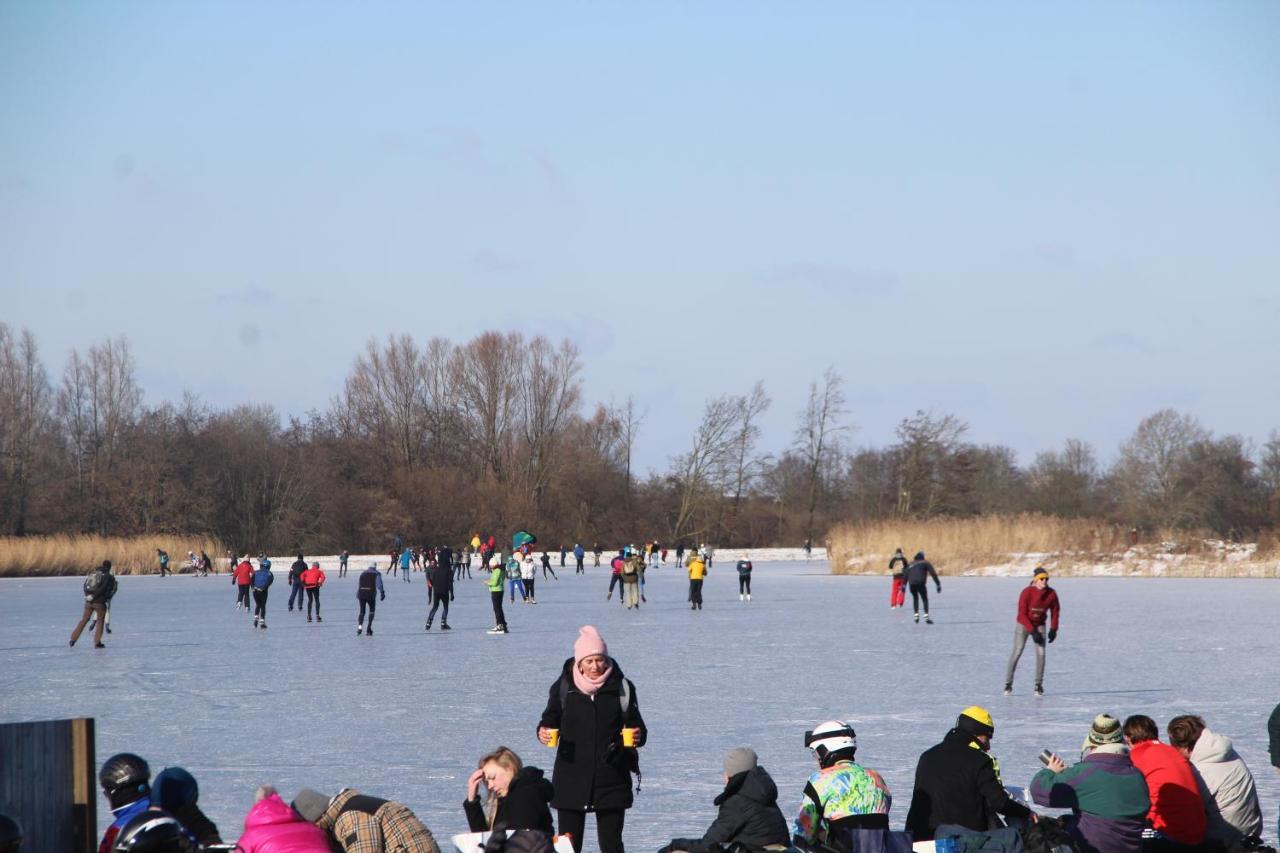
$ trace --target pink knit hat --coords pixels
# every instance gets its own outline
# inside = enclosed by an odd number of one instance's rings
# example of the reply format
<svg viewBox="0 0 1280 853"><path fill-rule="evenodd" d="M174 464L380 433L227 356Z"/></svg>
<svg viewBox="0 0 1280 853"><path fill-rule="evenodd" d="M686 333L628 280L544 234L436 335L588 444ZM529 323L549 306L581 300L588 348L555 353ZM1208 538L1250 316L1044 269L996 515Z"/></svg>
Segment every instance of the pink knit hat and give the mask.
<svg viewBox="0 0 1280 853"><path fill-rule="evenodd" d="M601 655L608 656L607 647L605 642L596 627L591 625L586 625L581 628L577 639L574 644L574 658L575 666L585 658L592 655Z"/></svg>

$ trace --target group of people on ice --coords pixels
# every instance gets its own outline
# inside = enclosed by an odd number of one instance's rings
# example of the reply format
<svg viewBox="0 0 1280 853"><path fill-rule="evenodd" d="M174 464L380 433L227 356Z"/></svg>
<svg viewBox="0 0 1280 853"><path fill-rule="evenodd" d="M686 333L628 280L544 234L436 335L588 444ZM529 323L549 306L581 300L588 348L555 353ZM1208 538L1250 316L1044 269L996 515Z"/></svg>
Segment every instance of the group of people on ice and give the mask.
<svg viewBox="0 0 1280 853"><path fill-rule="evenodd" d="M1260 849L1264 820L1253 777L1227 736L1210 729L1199 715L1179 715L1166 723L1167 744L1150 716L1097 714L1083 731L1078 760L1070 762L1046 749L1024 801L1005 788L993 749L998 727L989 710L973 705L960 711L952 727L918 758L903 831L889 828L894 797L881 773L858 762L858 734L848 721L829 719L803 734L817 766L796 790L797 809L784 814L777 785L749 745L731 749L724 757L715 818L701 835L672 839L663 853L725 851L907 851L913 842L934 840L939 850L990 851L1051 850L1084 853L1228 853ZM494 831L486 851L551 851L556 832L581 852L593 814L598 851L622 853L625 822L640 783L640 752L649 738L637 691L594 626L580 628L572 651L552 680L534 730L539 742L555 751L551 779L504 745L483 755L468 778L460 815L473 832ZM347 788L330 795L304 788L288 803L272 786L259 787L234 849L246 853L311 853L387 851L434 853L440 849L431 830L405 805ZM198 809L196 780L183 768L168 768L152 779L146 760L124 752L105 761L98 778L114 815L98 851L193 851L222 842L218 828ZM1280 771L1280 709L1278 705L1268 721L1272 764ZM1061 819L1036 814L1033 805L1070 812Z"/></svg>

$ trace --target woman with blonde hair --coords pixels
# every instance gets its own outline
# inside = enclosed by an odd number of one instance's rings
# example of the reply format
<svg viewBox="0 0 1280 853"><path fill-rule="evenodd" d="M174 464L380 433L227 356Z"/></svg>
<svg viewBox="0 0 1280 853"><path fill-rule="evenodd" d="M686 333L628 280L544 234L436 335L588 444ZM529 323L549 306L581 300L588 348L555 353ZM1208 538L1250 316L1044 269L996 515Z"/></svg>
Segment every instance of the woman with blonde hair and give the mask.
<svg viewBox="0 0 1280 853"><path fill-rule="evenodd" d="M506 746L501 746L479 759L477 769L469 776L467 798L463 803L471 832L481 832L499 828L510 830L530 829L545 832L549 837L554 832L549 803L553 795L553 786L540 769L530 766L525 766L517 754ZM479 797L479 788L483 784L488 791L483 805Z"/></svg>

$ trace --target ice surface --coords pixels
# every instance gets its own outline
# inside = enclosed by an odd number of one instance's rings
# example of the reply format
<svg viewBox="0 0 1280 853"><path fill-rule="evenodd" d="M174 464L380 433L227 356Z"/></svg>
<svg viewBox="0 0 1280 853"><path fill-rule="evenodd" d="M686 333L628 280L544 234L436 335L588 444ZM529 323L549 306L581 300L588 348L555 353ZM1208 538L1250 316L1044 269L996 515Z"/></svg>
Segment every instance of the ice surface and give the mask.
<svg viewBox="0 0 1280 853"><path fill-rule="evenodd" d="M634 850L653 850L673 836L701 833L713 817L724 752L735 745L752 745L780 786L782 810L791 819L813 760L802 745L802 731L827 718L846 718L858 728L860 761L883 772L894 794L893 826L905 820L917 754L940 739L964 705L985 704L996 718L995 749L1008 784L1027 785L1042 747L1075 756L1094 713L1148 713L1162 726L1177 713L1196 712L1231 738L1258 780L1269 836L1275 829L1280 777L1269 768L1265 724L1280 695L1279 584L1273 580L1055 578L1064 608L1060 638L1049 650L1045 698L1031 696L1034 659L1029 644L1011 698L1000 695L1021 578L943 578L943 594L932 598L935 625L912 624L909 612L888 609L889 578L829 576L825 563L755 563L754 601L740 604L732 563L717 559L706 583L704 612L689 611L683 571L669 567L648 572L647 604L634 613L605 598L609 569L589 567L584 578L557 566L561 580L537 581L538 605L507 604L510 636L487 636L493 618L482 579L459 581L448 633L424 633L425 587L420 573L408 585L389 575L373 638L355 636L355 562L344 580L333 570L322 593L324 624L287 611L283 575L271 591L268 631L252 629L250 615L236 611L229 577L122 577L106 651L94 651L89 634L72 650L66 640L81 610L80 578L0 579L0 722L87 716L96 717L98 761L122 749L141 753L154 768L182 764L200 780L201 805L227 837L235 838L258 783L273 782L288 799L304 786L331 793L344 786L408 803L442 840L466 828L461 803L475 758L502 743L549 772L553 754L535 740L535 723L580 624L596 623L635 688L651 737L641 754L643 789L628 815L625 839Z"/></svg>

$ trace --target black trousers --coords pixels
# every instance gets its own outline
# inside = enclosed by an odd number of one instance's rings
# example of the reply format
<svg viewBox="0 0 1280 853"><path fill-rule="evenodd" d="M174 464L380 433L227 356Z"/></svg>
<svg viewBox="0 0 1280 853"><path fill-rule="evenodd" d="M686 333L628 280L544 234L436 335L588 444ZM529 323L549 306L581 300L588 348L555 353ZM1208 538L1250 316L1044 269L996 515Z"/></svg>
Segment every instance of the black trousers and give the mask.
<svg viewBox="0 0 1280 853"><path fill-rule="evenodd" d="M491 600L495 618L495 626L506 627L505 616L503 610L503 591L500 590L495 592L491 592Z"/></svg>
<svg viewBox="0 0 1280 853"><path fill-rule="evenodd" d="M748 573L744 575L739 575L739 588L740 594L751 594L751 577Z"/></svg>
<svg viewBox="0 0 1280 853"><path fill-rule="evenodd" d="M602 853L625 853L622 837L625 819L625 809L595 811L598 848ZM587 812L572 810L558 810L558 826L560 835L567 834L571 836L574 850L580 852L583 848Z"/></svg>
<svg viewBox="0 0 1280 853"><path fill-rule="evenodd" d="M243 605L247 610L250 606L250 584L237 585L237 605Z"/></svg>
<svg viewBox="0 0 1280 853"><path fill-rule="evenodd" d="M583 558L576 558L576 569L575 573L585 574L584 567L584 562Z"/></svg>
<svg viewBox="0 0 1280 853"><path fill-rule="evenodd" d="M295 599L299 609L301 609L304 599L304 585L300 582L295 582L292 586L288 603L289 610L294 609Z"/></svg>
<svg viewBox="0 0 1280 853"><path fill-rule="evenodd" d="M535 585L535 578L523 579L523 581L528 599L533 599L536 597L534 593Z"/></svg>
<svg viewBox="0 0 1280 853"><path fill-rule="evenodd" d="M923 603L924 612L928 615L929 607L927 589L927 585L923 584L910 584L909 588L912 598L913 608L913 612L919 612L919 603Z"/></svg>
<svg viewBox="0 0 1280 853"><path fill-rule="evenodd" d="M313 601L314 603L316 616L320 616L320 600L319 596L320 590L317 586L316 588L309 588L305 589L307 604L307 610L308 616L310 619Z"/></svg>
<svg viewBox="0 0 1280 853"><path fill-rule="evenodd" d="M254 609L254 615L265 621L265 613L269 590L267 589L257 589L253 589Z"/></svg>
<svg viewBox="0 0 1280 853"><path fill-rule="evenodd" d="M359 607L358 624L364 624L365 620L366 606L368 611L368 626L371 627L375 614L377 601L375 597L368 600L361 598L359 601Z"/></svg>
<svg viewBox="0 0 1280 853"><path fill-rule="evenodd" d="M694 579L690 581L690 595L689 600L696 608L701 609L703 601L702 595L703 579Z"/></svg>
<svg viewBox="0 0 1280 853"><path fill-rule="evenodd" d="M447 595L437 595L434 599L428 617L428 623L433 621L438 608L443 604L442 624L447 622L449 611L449 600Z"/></svg>

